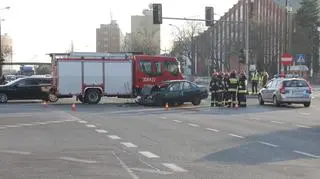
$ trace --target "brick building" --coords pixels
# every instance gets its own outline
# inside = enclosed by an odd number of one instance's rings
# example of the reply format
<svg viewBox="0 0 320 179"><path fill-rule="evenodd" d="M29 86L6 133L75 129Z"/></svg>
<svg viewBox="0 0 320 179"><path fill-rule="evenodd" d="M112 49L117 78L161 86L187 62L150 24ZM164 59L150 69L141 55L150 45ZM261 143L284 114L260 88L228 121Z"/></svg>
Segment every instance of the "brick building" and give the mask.
<svg viewBox="0 0 320 179"><path fill-rule="evenodd" d="M96 52L104 52L102 53L111 52L119 52L121 48L121 44L122 36L119 26L115 20L112 20L110 24L101 24L100 27L96 29Z"/></svg>
<svg viewBox="0 0 320 179"><path fill-rule="evenodd" d="M195 44L196 58L198 74L202 73L206 74L206 70L204 70L208 65L217 70L223 69L226 71L243 69L246 67L239 63L239 58L238 58L240 49L245 49L246 26L244 22L247 22L247 12L248 0L240 0L231 8L217 21L214 26L207 29L207 31L196 37ZM284 42L286 37L290 45L290 30L286 34L285 11L284 4L279 3L279 0L253 0L250 18L250 34L249 32L250 45L249 49L250 53L249 64L257 65L259 70L266 70L272 73L277 70L277 65L281 55L286 49L290 49L290 47L285 47ZM210 46L213 42L213 53L209 50L202 50L208 46ZM289 13L287 23L292 21ZM214 57L214 63L212 63L212 53ZM212 30L214 34L213 39L211 38ZM286 26L290 29L290 22ZM210 66L213 64L214 67Z"/></svg>

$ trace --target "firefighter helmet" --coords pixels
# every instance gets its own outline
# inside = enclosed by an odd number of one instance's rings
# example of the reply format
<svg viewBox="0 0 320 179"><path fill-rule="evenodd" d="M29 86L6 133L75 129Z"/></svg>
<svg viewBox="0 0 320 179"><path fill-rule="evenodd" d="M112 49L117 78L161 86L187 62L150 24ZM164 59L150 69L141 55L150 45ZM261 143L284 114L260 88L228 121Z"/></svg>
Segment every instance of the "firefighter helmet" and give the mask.
<svg viewBox="0 0 320 179"><path fill-rule="evenodd" d="M231 79L232 78L235 78L236 76L236 71L232 71L230 74Z"/></svg>
<svg viewBox="0 0 320 179"><path fill-rule="evenodd" d="M212 75L213 76L217 76L219 74L217 72L213 72Z"/></svg>

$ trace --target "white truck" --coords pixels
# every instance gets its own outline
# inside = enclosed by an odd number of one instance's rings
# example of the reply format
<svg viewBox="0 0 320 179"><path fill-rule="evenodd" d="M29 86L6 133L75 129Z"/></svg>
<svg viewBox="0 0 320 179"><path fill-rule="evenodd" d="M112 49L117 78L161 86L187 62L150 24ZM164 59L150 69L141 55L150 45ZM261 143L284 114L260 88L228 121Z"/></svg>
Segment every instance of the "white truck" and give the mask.
<svg viewBox="0 0 320 179"><path fill-rule="evenodd" d="M102 96L132 97L133 71L132 58L131 60L132 54L128 53L106 53L84 52L74 52L70 53L53 53L49 54L52 60L52 66L53 70L52 74L53 82L49 97L50 101L56 101L60 98L67 98L75 96L83 103L95 104L100 102Z"/></svg>

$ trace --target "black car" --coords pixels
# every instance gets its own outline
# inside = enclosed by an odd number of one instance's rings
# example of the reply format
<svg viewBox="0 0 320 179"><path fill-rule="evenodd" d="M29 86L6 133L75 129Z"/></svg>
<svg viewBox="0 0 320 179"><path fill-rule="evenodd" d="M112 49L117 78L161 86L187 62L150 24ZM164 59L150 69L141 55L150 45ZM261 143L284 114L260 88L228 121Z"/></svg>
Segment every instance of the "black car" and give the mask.
<svg viewBox="0 0 320 179"><path fill-rule="evenodd" d="M208 96L208 91L207 87L203 87L186 80L172 80L170 81L166 81L160 84L161 85L149 86L144 87L141 92L141 97L136 101L140 104L147 105L163 105L167 103L171 104L172 105L176 104L181 105L185 102L190 102L194 105L198 105L200 104L202 99L206 99Z"/></svg>
<svg viewBox="0 0 320 179"><path fill-rule="evenodd" d="M42 77L23 77L25 78L21 78L11 81L4 85L0 85L0 103L5 103L9 100L22 100L37 99L48 100L49 91L51 87L52 78Z"/></svg>

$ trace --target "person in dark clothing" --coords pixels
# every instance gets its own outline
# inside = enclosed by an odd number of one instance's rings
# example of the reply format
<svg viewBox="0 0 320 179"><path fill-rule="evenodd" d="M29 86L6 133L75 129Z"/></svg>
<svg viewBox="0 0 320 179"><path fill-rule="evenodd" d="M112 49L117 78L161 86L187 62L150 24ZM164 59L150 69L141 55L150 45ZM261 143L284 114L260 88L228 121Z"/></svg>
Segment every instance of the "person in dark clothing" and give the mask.
<svg viewBox="0 0 320 179"><path fill-rule="evenodd" d="M237 103L237 97L238 83L238 79L236 77L236 71L232 71L234 72L231 72L230 77L228 81L228 87L229 85L228 91L230 95L231 101L230 105L228 106L231 107L231 102L232 104L232 106L235 107Z"/></svg>
<svg viewBox="0 0 320 179"><path fill-rule="evenodd" d="M217 99L216 100L217 104L215 105L220 107L223 106L223 89L224 91L223 82L223 77L224 75L221 71L217 76L217 83L218 83L216 94Z"/></svg>
<svg viewBox="0 0 320 179"><path fill-rule="evenodd" d="M211 107L217 106L217 98L218 98L217 94L218 86L219 86L218 81L218 77L217 79L218 74L217 73L213 73L212 78L210 82L210 86L211 98Z"/></svg>
<svg viewBox="0 0 320 179"><path fill-rule="evenodd" d="M232 106L231 105L230 93L228 92L229 84L229 73L225 73L224 75L223 82L224 91L223 96L224 106L228 105Z"/></svg>
<svg viewBox="0 0 320 179"><path fill-rule="evenodd" d="M6 80L4 75L1 75L0 80L0 85L6 84L5 83Z"/></svg>
<svg viewBox="0 0 320 179"><path fill-rule="evenodd" d="M238 100L238 105L241 107L246 107L247 105L247 101L246 96L248 92L247 91L247 79L244 73L242 72L240 75L239 79L238 90L238 96L237 94Z"/></svg>

